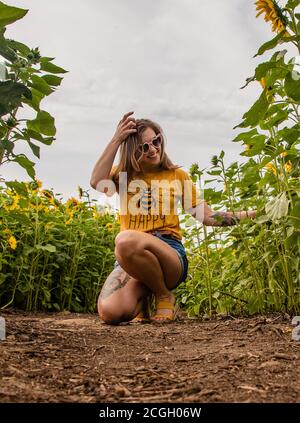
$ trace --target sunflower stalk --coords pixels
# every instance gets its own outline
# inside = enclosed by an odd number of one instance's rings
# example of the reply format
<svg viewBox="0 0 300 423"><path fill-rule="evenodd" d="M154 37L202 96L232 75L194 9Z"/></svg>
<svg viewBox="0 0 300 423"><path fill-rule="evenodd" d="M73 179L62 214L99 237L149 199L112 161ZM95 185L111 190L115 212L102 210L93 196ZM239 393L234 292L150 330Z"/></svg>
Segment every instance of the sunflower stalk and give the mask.
<svg viewBox="0 0 300 423"><path fill-rule="evenodd" d="M286 10L289 14L292 22L291 30L292 29L296 36L298 36L299 35L297 23L295 17L294 10L293 10L289 8L287 8L282 10ZM299 55L300 53L300 41L298 40L297 39L294 43L298 49Z"/></svg>
<svg viewBox="0 0 300 423"><path fill-rule="evenodd" d="M242 244L247 252L247 256L249 267L253 276L256 291L258 300L260 305L259 304L259 309L262 313L263 309L263 300L260 294L262 292L261 288L261 284L260 277L254 264L255 260L253 259L251 249L247 237L246 237L242 226L239 221L236 226L241 240L242 240ZM222 172L221 175L226 186L230 185L229 184L226 173L226 170L223 158L220 158L219 161L221 165L220 166ZM228 197L231 210L234 211L236 208L235 201L230 187Z"/></svg>

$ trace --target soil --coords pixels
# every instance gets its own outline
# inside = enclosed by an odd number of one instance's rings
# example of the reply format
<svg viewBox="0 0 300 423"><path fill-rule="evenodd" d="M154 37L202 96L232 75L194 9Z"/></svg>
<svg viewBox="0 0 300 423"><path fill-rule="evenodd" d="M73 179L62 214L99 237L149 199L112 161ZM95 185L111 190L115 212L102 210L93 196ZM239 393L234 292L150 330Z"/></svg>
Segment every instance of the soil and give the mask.
<svg viewBox="0 0 300 423"><path fill-rule="evenodd" d="M300 341L292 340L291 316L286 315L257 316L252 318L217 317L211 320L188 319L182 312L178 321L167 324L158 323L146 324L134 323L109 326L101 322L96 315L83 315L67 313L49 314L17 312L12 310L0 313L6 319L7 336L5 341L0 341L0 402L72 402L103 403L108 402L129 403L162 402L166 403L197 402L298 402L300 397Z"/></svg>

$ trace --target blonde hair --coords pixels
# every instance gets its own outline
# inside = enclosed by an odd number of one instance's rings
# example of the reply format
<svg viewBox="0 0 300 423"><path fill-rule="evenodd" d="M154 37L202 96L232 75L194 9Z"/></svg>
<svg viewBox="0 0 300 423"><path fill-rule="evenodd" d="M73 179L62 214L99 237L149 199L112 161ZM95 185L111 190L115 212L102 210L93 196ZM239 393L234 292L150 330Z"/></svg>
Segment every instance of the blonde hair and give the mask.
<svg viewBox="0 0 300 423"><path fill-rule="evenodd" d="M166 170L176 169L180 167L173 164L165 151L165 137L161 128L158 124L148 119L135 119L137 132L131 135L121 144L120 151L120 159L119 163L115 168L112 178L116 185L118 185L120 172L127 172L127 178L128 184L134 175L135 176L140 173L142 174L142 170L139 164L139 160L141 157L137 151L138 146L142 141L142 134L147 128L151 128L156 134L161 134L161 155L159 169Z"/></svg>

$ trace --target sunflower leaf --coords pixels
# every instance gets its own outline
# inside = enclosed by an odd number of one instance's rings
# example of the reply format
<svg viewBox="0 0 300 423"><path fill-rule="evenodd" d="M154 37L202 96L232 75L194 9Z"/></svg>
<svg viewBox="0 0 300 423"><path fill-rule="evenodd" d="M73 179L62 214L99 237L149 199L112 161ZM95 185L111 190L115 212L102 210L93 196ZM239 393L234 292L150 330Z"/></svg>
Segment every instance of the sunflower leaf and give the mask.
<svg viewBox="0 0 300 423"><path fill-rule="evenodd" d="M288 0L287 5L286 3L286 8L290 8L293 9L297 7L299 4L300 6L300 0Z"/></svg>
<svg viewBox="0 0 300 423"><path fill-rule="evenodd" d="M14 7L10 6L7 5L2 2L0 2L0 26L4 27L5 26L10 24L22 18L27 14L28 10Z"/></svg>
<svg viewBox="0 0 300 423"><path fill-rule="evenodd" d="M282 31L272 39L265 43L260 47L258 51L254 56L255 57L259 56L257 55L261 55L266 51L272 49L283 39L283 35L285 32L286 31Z"/></svg>
<svg viewBox="0 0 300 423"><path fill-rule="evenodd" d="M300 81L293 73L289 72L285 79L284 86L286 93L289 97L298 102L300 101Z"/></svg>
<svg viewBox="0 0 300 423"><path fill-rule="evenodd" d="M276 221L280 219L288 214L289 202L284 191L277 196L267 203L265 207L266 213L266 214L272 221Z"/></svg>

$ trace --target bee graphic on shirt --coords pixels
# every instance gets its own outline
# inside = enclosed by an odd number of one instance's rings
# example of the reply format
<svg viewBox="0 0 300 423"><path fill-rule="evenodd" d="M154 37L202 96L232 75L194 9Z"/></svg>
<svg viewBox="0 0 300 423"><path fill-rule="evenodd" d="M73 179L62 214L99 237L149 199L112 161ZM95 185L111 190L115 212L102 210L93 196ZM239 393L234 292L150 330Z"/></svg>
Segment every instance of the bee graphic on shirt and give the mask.
<svg viewBox="0 0 300 423"><path fill-rule="evenodd" d="M143 181L132 181L130 184L130 189L129 193L134 193L128 203L128 206L131 214L154 215L158 215L161 202L161 198L158 196L159 192L157 187L148 185Z"/></svg>
<svg viewBox="0 0 300 423"><path fill-rule="evenodd" d="M156 208L157 202L154 194L154 190L151 191L151 188L148 187L147 189L141 189L141 197L137 204L138 206L142 208L142 210L149 212L153 206L153 208Z"/></svg>

